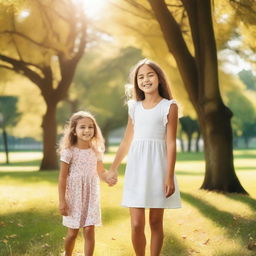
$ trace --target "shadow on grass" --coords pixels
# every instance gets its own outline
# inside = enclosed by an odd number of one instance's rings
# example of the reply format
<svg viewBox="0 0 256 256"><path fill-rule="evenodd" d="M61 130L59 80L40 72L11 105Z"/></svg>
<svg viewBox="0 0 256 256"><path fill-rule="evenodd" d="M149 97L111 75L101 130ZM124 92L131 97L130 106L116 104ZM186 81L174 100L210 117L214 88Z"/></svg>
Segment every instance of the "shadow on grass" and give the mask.
<svg viewBox="0 0 256 256"><path fill-rule="evenodd" d="M62 227L62 219L55 209L47 211L31 210L20 212L10 213L0 216L1 223L0 238L0 256L19 255L25 254L33 256L42 255L60 255L60 253L63 249L63 238L66 234L66 227ZM128 212L124 209L116 207L106 207L108 208L103 208L102 213L103 224L110 224L123 218L127 218ZM2 242L5 238L8 242L6 245ZM32 253L36 250L36 255ZM11 249L12 254L9 253Z"/></svg>
<svg viewBox="0 0 256 256"><path fill-rule="evenodd" d="M189 255L189 247L184 243L186 242L182 241L171 234L170 233L166 233L162 250L162 254L160 255L167 256L174 255L185 256Z"/></svg>
<svg viewBox="0 0 256 256"><path fill-rule="evenodd" d="M246 219L226 211L220 211L214 206L205 201L200 198L193 196L189 193L181 192L182 199L186 201L190 204L195 207L207 218L208 218L219 226L225 229L226 232L230 239L237 239L241 241L243 249L247 246L249 241L249 237L256 238L256 223L255 219ZM255 200L251 201L247 201L251 204ZM242 198L245 196L236 195Z"/></svg>
<svg viewBox="0 0 256 256"><path fill-rule="evenodd" d="M26 255L31 255L36 251L37 255L59 255L61 250L63 247L63 236L65 236L66 230L61 224L61 217L56 214L55 210L43 211L30 210L22 212L9 213L6 215L1 215L1 224L4 228L1 227L0 238L3 242L4 238L8 241L7 244L0 242L0 256L18 255L22 255L26 253Z"/></svg>

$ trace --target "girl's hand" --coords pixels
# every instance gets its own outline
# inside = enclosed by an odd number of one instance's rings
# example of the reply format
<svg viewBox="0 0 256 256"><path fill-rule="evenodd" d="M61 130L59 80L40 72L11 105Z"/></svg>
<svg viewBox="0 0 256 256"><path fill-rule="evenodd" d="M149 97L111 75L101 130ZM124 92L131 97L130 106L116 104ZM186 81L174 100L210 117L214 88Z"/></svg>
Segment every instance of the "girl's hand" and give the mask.
<svg viewBox="0 0 256 256"><path fill-rule="evenodd" d="M107 183L111 186L115 185L117 183L118 179L118 175L117 171L111 170L109 170L106 175Z"/></svg>
<svg viewBox="0 0 256 256"><path fill-rule="evenodd" d="M174 181L173 177L167 177L165 180L165 194L166 198L170 197L175 191L175 188Z"/></svg>
<svg viewBox="0 0 256 256"><path fill-rule="evenodd" d="M60 202L59 207L59 211L62 216L68 216L68 208L66 202Z"/></svg>

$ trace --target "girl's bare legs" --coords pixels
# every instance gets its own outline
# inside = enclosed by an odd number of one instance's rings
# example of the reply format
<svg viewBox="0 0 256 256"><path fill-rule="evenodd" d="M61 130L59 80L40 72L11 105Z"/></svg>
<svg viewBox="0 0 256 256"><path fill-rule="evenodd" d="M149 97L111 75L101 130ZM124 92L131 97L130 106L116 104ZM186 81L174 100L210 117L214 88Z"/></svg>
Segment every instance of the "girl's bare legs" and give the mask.
<svg viewBox="0 0 256 256"><path fill-rule="evenodd" d="M163 231L163 221L164 209L152 209L154 208L150 209L149 218L151 233L151 243L150 247L151 251L151 256L159 256L160 254L163 243L164 234Z"/></svg>
<svg viewBox="0 0 256 256"><path fill-rule="evenodd" d="M65 240L65 256L72 256L72 254L75 244L75 242L79 229L74 229L68 228L68 230Z"/></svg>
<svg viewBox="0 0 256 256"><path fill-rule="evenodd" d="M93 225L89 226L87 226L83 228L84 240L85 240L84 253L85 256L92 256L94 251L95 243L95 230Z"/></svg>
<svg viewBox="0 0 256 256"><path fill-rule="evenodd" d="M145 256L146 238L144 233L145 223L145 209L143 208L130 208L131 223L132 237L132 241L136 256Z"/></svg>

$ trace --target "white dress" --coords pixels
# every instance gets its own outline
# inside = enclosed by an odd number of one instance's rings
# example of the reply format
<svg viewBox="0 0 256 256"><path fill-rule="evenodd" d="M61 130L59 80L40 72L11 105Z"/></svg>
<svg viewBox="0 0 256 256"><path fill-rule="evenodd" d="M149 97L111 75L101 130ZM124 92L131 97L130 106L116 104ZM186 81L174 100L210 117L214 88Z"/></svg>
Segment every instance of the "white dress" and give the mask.
<svg viewBox="0 0 256 256"><path fill-rule="evenodd" d="M167 169L167 153L165 136L166 138L166 127L168 120L167 118L171 104L176 104L175 100L162 99L156 106L150 109L145 109L143 106L141 101L128 100L128 112L134 124L134 134L128 155L124 181L124 186L122 206L140 208L180 208L181 206L180 194L176 178L174 175L175 189L175 193L168 198L165 197L164 188L164 181Z"/></svg>

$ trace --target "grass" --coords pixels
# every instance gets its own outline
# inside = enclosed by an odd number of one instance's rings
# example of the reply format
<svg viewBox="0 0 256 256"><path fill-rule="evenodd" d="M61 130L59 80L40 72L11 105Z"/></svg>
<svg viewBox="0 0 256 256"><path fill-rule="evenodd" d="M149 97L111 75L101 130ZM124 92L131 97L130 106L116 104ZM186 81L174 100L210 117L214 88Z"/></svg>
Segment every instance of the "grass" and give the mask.
<svg viewBox="0 0 256 256"><path fill-rule="evenodd" d="M256 205L256 165L255 150L242 150L234 152L237 174L243 186L249 192L250 197L237 194L221 194L199 190L203 180L204 168L203 154L199 153L179 153L177 159L176 171L182 198L182 209L166 210L164 219L165 237L162 256L188 256L192 255L209 256L256 256L256 249L253 245L256 241L256 219L255 215ZM59 256L63 248L63 239L67 230L61 224L61 218L57 210L57 182L58 172L37 172L41 156L40 152L16 152L10 154L11 165L0 164L0 256ZM101 193L103 226L96 229L96 245L95 256L125 256L134 255L130 240L130 227L128 209L120 207L123 183L124 164L122 164L119 181L117 185L111 188L101 183ZM83 255L83 239L81 233L77 240L74 255ZM109 153L105 159L107 168L110 164L113 154ZM145 229L148 242L150 235L148 224ZM0 152L0 159L4 159L4 155ZM147 247L147 256L149 252Z"/></svg>

